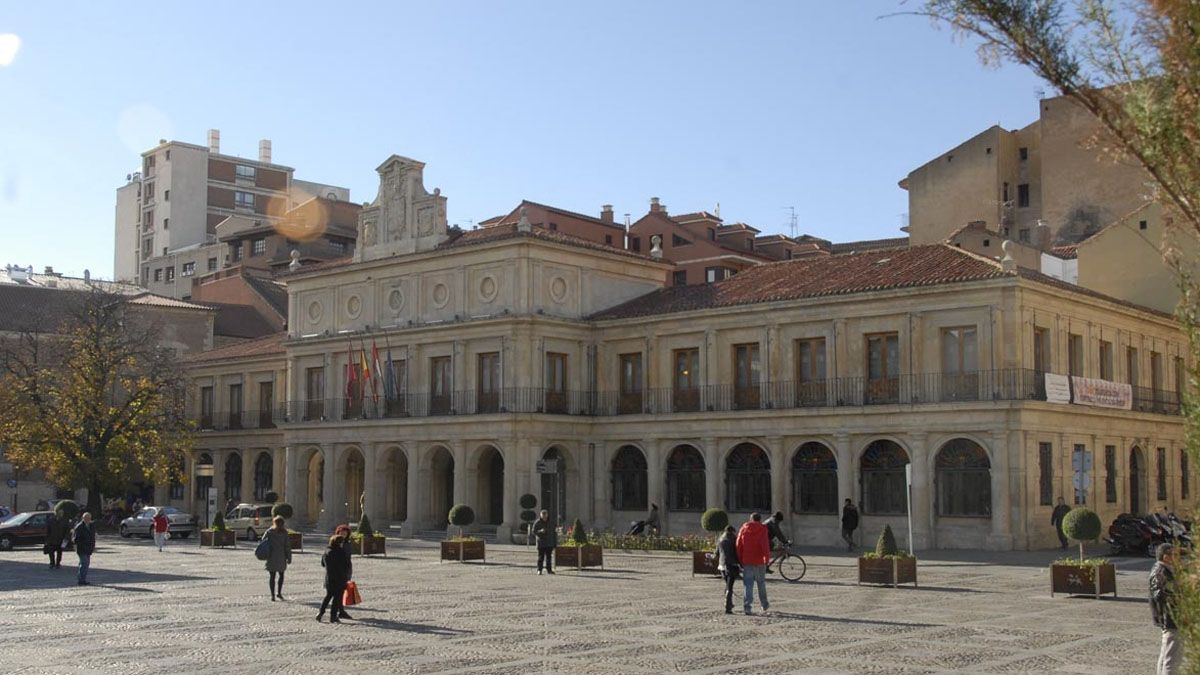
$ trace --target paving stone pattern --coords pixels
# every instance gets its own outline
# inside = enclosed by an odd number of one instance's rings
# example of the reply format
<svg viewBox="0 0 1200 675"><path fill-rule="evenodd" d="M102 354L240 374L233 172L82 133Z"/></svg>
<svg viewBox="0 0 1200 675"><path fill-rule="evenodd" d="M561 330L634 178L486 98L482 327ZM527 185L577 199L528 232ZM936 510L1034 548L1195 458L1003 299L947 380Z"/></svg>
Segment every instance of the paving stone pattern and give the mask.
<svg viewBox="0 0 1200 675"><path fill-rule="evenodd" d="M311 536L287 573L286 602L270 602L265 572L246 541L233 550L199 549L194 540L174 541L160 554L148 541L101 537L88 588L74 585L74 567L48 571L39 550L28 548L0 554L0 672L11 673L375 673L814 673L1051 672L1100 674L1153 672L1160 633L1150 624L1145 594L1148 560L1118 559L1119 599L1050 598L1046 565L1055 553L938 553L920 562L920 589L856 586L854 558L835 550L804 551L809 573L801 583L769 581L770 613L724 616L720 581L690 575L690 556L606 553L606 569L536 576L532 548L489 545L487 563L440 563L434 544L389 539L389 556L355 560L355 575L366 602L350 611L356 619L337 626L313 621L321 598L320 538Z"/></svg>

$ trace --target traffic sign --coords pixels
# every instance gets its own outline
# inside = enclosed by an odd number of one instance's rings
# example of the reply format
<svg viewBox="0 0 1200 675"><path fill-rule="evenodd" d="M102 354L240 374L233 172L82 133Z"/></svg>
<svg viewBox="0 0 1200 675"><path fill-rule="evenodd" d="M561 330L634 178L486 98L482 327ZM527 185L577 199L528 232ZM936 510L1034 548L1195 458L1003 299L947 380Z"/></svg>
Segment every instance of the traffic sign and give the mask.
<svg viewBox="0 0 1200 675"><path fill-rule="evenodd" d="M7 487L11 489L15 489L18 484L16 479L11 478L6 481Z"/></svg>

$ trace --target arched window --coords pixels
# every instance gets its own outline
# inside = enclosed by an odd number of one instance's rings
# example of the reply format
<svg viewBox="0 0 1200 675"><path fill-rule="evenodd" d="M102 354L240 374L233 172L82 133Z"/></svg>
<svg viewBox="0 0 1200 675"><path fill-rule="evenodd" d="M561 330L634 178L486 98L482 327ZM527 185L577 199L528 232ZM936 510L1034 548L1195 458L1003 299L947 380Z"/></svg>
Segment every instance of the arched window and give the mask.
<svg viewBox="0 0 1200 675"><path fill-rule="evenodd" d="M823 443L809 442L802 445L794 455L792 463L792 483L793 487L792 510L797 513L826 514L838 514L837 462L833 454Z"/></svg>
<svg viewBox="0 0 1200 675"><path fill-rule="evenodd" d="M232 453L228 458L225 465L225 483L224 485L226 498L237 501L241 501L242 463L240 454Z"/></svg>
<svg viewBox="0 0 1200 675"><path fill-rule="evenodd" d="M611 470L612 496L612 508L616 510L644 510L648 508L647 485L647 464L643 453L636 447L627 445L620 448L612 461Z"/></svg>
<svg viewBox="0 0 1200 675"><path fill-rule="evenodd" d="M702 455L695 447L688 445L675 446L669 455L666 469L667 487L667 509L677 511L689 511L702 512L706 507L706 488L705 465Z"/></svg>
<svg viewBox="0 0 1200 675"><path fill-rule="evenodd" d="M176 468L177 473L171 477L169 498L172 500L180 500L184 499L185 493L184 489L183 478L186 473L186 460L181 457L177 463Z"/></svg>
<svg viewBox="0 0 1200 675"><path fill-rule="evenodd" d="M254 470L254 499L257 501L265 501L265 494L271 490L273 479L273 462L269 453L264 452L259 454L256 460Z"/></svg>
<svg viewBox="0 0 1200 675"><path fill-rule="evenodd" d="M907 511L905 465L909 463L909 459L905 451L897 444L888 440L877 440L868 445L861 458L861 486L864 513L879 515L904 515Z"/></svg>
<svg viewBox="0 0 1200 675"><path fill-rule="evenodd" d="M938 514L942 516L960 516L991 517L991 492L990 463L985 450L970 439L958 438L950 441L942 446L935 459L938 503Z"/></svg>
<svg viewBox="0 0 1200 675"><path fill-rule="evenodd" d="M726 460L726 509L735 512L760 511L771 511L771 470L769 458L764 450L758 446L750 443L744 443L735 447Z"/></svg>

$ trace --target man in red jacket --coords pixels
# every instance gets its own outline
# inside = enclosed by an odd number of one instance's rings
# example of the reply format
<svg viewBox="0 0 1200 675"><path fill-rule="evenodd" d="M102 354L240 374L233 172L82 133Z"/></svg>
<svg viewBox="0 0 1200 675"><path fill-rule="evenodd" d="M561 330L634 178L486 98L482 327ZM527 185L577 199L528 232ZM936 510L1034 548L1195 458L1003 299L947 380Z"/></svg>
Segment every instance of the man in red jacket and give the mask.
<svg viewBox="0 0 1200 675"><path fill-rule="evenodd" d="M737 536L736 545L738 558L742 566L744 582L744 612L748 615L752 614L752 606L754 585L757 584L760 604L764 612L769 609L765 580L765 570L770 558L770 547L767 527L761 523L761 515L756 512L751 515L751 520L743 524Z"/></svg>
<svg viewBox="0 0 1200 675"><path fill-rule="evenodd" d="M152 521L152 526L154 541L161 553L168 537L169 527L169 520L163 508L161 507L157 509Z"/></svg>

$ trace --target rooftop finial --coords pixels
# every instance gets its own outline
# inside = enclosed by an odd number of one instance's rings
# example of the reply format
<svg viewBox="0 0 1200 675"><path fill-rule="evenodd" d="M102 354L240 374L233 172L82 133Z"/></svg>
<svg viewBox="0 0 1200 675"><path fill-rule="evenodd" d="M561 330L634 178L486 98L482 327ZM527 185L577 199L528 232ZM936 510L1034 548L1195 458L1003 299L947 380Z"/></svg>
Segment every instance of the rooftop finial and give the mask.
<svg viewBox="0 0 1200 675"><path fill-rule="evenodd" d="M1004 272L1015 272L1017 265L1015 259L1011 256L1011 251L1013 244L1009 239L1002 242L1001 247L1004 254L1001 260L1001 267Z"/></svg>
<svg viewBox="0 0 1200 675"><path fill-rule="evenodd" d="M297 249L293 249L290 254L291 260L288 266L289 271L294 272L300 269L301 265L299 258L300 258L300 253Z"/></svg>
<svg viewBox="0 0 1200 675"><path fill-rule="evenodd" d="M517 230L520 232L530 232L532 227L527 215L527 209L523 205L520 210L520 219L517 225Z"/></svg>
<svg viewBox="0 0 1200 675"><path fill-rule="evenodd" d="M661 248L662 240L661 235L655 234L651 236L651 244L650 257L658 260L662 259L663 255L662 246Z"/></svg>

